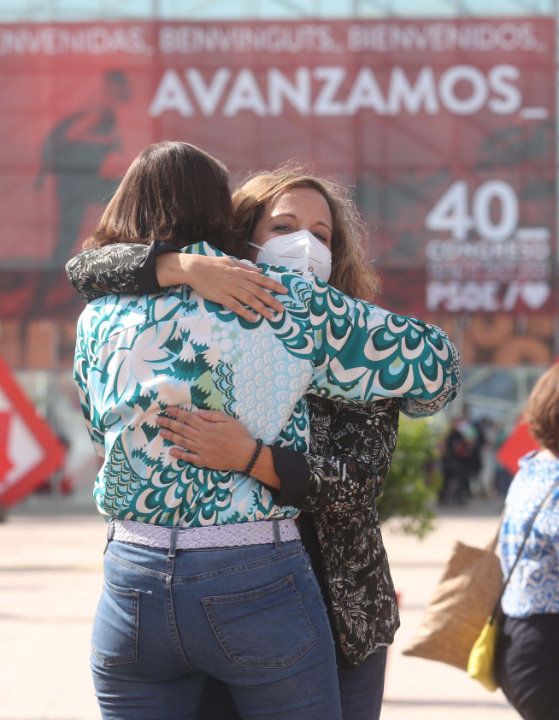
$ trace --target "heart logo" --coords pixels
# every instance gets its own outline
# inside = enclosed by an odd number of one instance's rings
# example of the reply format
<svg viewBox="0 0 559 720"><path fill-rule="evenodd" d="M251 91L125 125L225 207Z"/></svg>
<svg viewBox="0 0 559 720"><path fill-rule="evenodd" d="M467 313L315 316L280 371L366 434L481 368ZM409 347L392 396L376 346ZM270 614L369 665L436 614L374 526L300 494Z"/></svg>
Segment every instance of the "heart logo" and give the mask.
<svg viewBox="0 0 559 720"><path fill-rule="evenodd" d="M521 296L527 306L531 309L537 309L543 306L550 296L551 290L548 284L544 282L533 282L529 283L524 283L522 287Z"/></svg>

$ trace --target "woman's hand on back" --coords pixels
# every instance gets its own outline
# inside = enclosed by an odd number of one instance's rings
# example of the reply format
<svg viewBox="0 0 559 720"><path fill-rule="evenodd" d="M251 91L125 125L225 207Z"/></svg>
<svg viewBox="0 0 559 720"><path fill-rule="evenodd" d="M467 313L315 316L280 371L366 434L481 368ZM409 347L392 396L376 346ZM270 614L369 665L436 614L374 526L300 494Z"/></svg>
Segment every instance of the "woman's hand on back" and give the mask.
<svg viewBox="0 0 559 720"><path fill-rule="evenodd" d="M168 417L159 416L157 420L162 437L173 442L176 447L170 448L170 454L175 458L184 460L197 466L224 471L242 471L249 463L256 446L256 442L242 423L234 418L221 412L200 410L196 412L189 412L177 407L168 407L165 412Z"/></svg>
<svg viewBox="0 0 559 720"><path fill-rule="evenodd" d="M268 319L272 319L277 312L284 313L284 306L271 293L286 294L286 288L278 282L264 274L261 269L229 257L211 257L200 255L173 252L163 254L157 257L156 262L157 279L161 287L183 284L190 286L195 292L207 300L221 304L246 320L253 321L258 319L257 313Z"/></svg>

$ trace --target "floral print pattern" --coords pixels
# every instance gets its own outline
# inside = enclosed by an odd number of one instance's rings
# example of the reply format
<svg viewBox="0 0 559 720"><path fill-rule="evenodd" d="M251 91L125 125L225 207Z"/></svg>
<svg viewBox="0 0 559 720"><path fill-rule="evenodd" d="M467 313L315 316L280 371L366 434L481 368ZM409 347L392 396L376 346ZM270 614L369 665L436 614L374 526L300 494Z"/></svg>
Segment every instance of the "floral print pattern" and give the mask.
<svg viewBox="0 0 559 720"><path fill-rule="evenodd" d="M142 271L149 259L153 265L155 258L151 252L152 248L147 245L127 243L114 243L99 249L83 251L69 260L66 265L66 271L68 278L77 291L87 302L110 294L122 292L132 294L138 294L158 289L154 287L146 288L146 282L142 276ZM155 281L155 271L152 275Z"/></svg>
<svg viewBox="0 0 559 720"><path fill-rule="evenodd" d="M383 328L383 338L387 338L394 315L374 305L352 300L309 275L269 270L286 286L285 312L268 321L246 322L227 309L205 300L183 285L156 294L139 296L110 295L89 303L78 321L74 375L81 393L83 410L96 443L102 437L105 458L93 494L100 510L119 518L166 525L194 526L296 516L296 509L278 506L266 486L238 473L219 473L187 464L169 455L170 444L157 433L156 414L174 403L186 408L223 408L240 419L252 435L269 444L276 440L300 398L308 391L331 397L372 401L387 396L416 396L430 401L449 388L457 389L458 373L453 346L442 331L409 319L410 331L421 330L425 343L421 354L427 366L438 358L437 385L409 366L403 386L382 384L385 356L372 342L373 331ZM111 496L120 498L118 506L107 507L106 496L112 484L120 482L123 462L127 476L143 479L131 496L129 487ZM217 254L211 246L201 242L184 251ZM308 424L296 434L307 443ZM232 347L243 350L233 360ZM441 342L447 353L438 351Z"/></svg>
<svg viewBox="0 0 559 720"><path fill-rule="evenodd" d="M519 470L512 482L507 494L503 518L499 535L499 553L504 578L508 576L516 558L532 517L537 513L533 527L529 535L521 557L502 598L502 610L510 617L520 618L540 614L559 613L559 460L532 450L519 461ZM539 511L538 506L550 494Z"/></svg>
<svg viewBox="0 0 559 720"><path fill-rule="evenodd" d="M367 405L326 400L308 395L311 427L311 445L307 459L310 469L310 491L300 507L313 514L314 526L319 545L336 637L342 652L350 664L357 665L377 648L392 643L399 624L398 608L387 556L383 543L375 500L381 493L396 444L400 401L395 399L380 401Z"/></svg>
<svg viewBox="0 0 559 720"><path fill-rule="evenodd" d="M378 647L391 643L399 623L396 598L380 530L374 499L381 493L396 442L400 400L384 400L368 405L328 400L310 395L298 402L276 441L282 446L305 453L310 469L310 489L301 506L313 516L328 588L328 599L340 648L350 663L357 664ZM140 245L115 245L78 255L67 264L69 279L87 301L115 291L134 293L160 289L155 278L155 258L161 247L156 244L150 248ZM385 375L384 382L389 384L406 369L405 359L412 362L425 353L424 326L401 316L390 315L389 333L380 326L374 333L377 352L384 353L393 371ZM227 328L215 334L223 348L223 360L215 374L216 388L210 393L211 384L198 383L201 389L210 392L205 399L209 405L234 414L233 374L226 361L235 362L238 347L227 344ZM450 383L431 399L407 397L406 401L409 414L430 414L440 409L456 393L456 384ZM334 292L327 303L333 314L332 338L343 341L342 326L347 307L342 296ZM123 454L118 465L115 452L115 472L122 477L132 495L141 480L128 474ZM446 357L444 340L434 327L430 337L430 358ZM117 512L120 503L118 482L106 489L106 504L109 514ZM437 367L437 362L427 358L415 368L415 376ZM318 365L326 364L321 335L316 334ZM192 362L195 356L190 345L182 347L183 360ZM458 360L450 345L450 365L457 380ZM321 297L314 304L318 313L324 308L324 287L320 287ZM104 436L94 429L99 423L93 423L92 438L102 445ZM227 496L227 483L216 490L222 503ZM309 409L311 426L310 448L307 443ZM363 325L364 315L358 315L355 322ZM211 513L206 512L204 519L211 519Z"/></svg>

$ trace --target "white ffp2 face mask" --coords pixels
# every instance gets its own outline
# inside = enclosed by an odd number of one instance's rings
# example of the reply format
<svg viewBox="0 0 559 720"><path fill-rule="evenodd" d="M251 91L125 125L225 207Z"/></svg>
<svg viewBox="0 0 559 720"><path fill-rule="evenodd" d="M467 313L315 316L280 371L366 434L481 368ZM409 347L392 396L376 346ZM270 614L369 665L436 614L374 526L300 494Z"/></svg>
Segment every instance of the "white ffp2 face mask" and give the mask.
<svg viewBox="0 0 559 720"><path fill-rule="evenodd" d="M332 258L330 250L311 233L305 229L291 233L272 237L261 246L248 241L248 244L258 249L256 262L277 266L283 266L295 271L310 271L323 281L328 282L331 272Z"/></svg>

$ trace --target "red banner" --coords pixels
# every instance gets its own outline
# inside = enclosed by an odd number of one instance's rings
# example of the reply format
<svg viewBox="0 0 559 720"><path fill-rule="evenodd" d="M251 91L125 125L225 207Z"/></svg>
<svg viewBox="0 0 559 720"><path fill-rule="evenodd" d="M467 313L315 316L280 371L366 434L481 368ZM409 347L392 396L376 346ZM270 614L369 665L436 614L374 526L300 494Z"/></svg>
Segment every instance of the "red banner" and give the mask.
<svg viewBox="0 0 559 720"><path fill-rule="evenodd" d="M383 304L395 309L424 316L479 313L551 315L555 239L554 24L547 18L468 20L313 21L229 23L103 23L56 25L0 25L0 74L4 97L0 111L0 212L4 225L0 247L0 279L3 289L0 317L61 316L71 295L60 279L64 259L77 250L131 159L144 145L167 137L198 144L227 163L235 181L253 170L270 167L291 158L312 163L318 172L333 175L355 188L356 198L372 229L369 252L384 276Z"/></svg>

